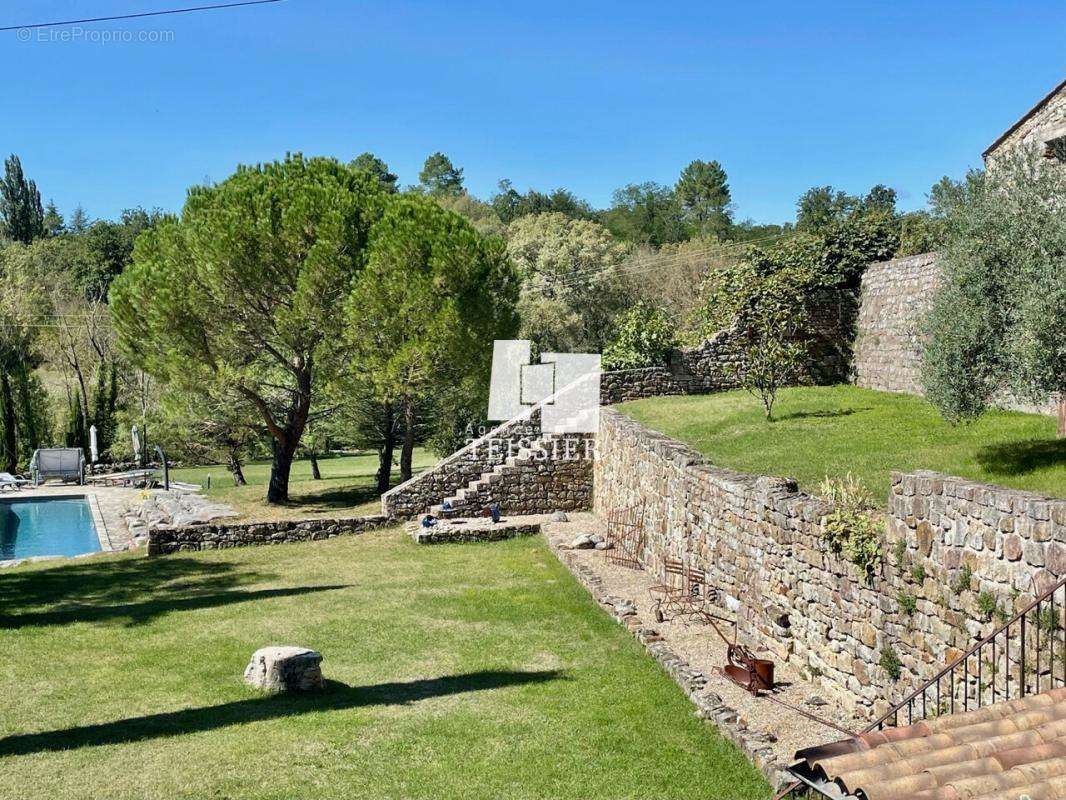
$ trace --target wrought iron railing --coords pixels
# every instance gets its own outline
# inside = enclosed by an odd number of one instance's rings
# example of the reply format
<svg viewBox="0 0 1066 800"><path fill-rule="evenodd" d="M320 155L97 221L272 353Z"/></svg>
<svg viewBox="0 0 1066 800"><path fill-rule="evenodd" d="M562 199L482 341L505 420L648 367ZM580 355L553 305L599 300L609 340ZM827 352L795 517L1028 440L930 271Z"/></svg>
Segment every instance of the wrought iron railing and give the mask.
<svg viewBox="0 0 1066 800"><path fill-rule="evenodd" d="M1066 685L1066 626L1063 621L1066 610L1066 577L997 629L867 727L866 731L892 726L909 725L932 717L976 709L988 704L1017 698Z"/></svg>

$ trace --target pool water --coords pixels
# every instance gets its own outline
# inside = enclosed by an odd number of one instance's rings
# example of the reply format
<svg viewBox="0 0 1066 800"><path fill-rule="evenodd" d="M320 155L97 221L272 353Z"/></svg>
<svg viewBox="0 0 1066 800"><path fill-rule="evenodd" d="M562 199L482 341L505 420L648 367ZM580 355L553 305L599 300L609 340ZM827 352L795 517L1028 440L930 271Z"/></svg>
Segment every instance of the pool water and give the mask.
<svg viewBox="0 0 1066 800"><path fill-rule="evenodd" d="M101 547L88 502L80 498L46 498L0 501L0 560L19 559L36 556L71 556L100 551Z"/></svg>

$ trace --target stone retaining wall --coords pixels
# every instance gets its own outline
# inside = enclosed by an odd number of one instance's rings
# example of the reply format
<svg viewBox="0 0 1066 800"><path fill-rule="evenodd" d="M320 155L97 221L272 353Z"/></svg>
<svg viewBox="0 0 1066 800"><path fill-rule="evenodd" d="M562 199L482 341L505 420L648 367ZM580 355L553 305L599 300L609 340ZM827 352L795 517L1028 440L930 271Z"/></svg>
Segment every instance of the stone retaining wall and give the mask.
<svg viewBox="0 0 1066 800"><path fill-rule="evenodd" d="M671 353L668 366L608 372L603 374L601 382L601 405L611 405L625 401L657 396L703 394L736 388L735 370L743 358L737 344L736 330L722 330L696 347L682 348ZM812 321L813 334L807 341L809 355L799 382L805 384L828 384L846 380L850 370L850 347L856 309L855 297L847 292L823 292L812 297L808 311Z"/></svg>
<svg viewBox="0 0 1066 800"><path fill-rule="evenodd" d="M921 327L941 280L941 270L934 252L869 265L863 276L854 348L854 383L860 387L921 395L923 391L920 378L922 347Z"/></svg>
<svg viewBox="0 0 1066 800"><path fill-rule="evenodd" d="M407 523L406 531L417 544L432 544L490 542L502 541L508 539L539 534L542 526L537 522L511 522L505 519L498 523L492 523L490 519L480 518L461 520L445 520L430 528L425 528L417 521Z"/></svg>
<svg viewBox="0 0 1066 800"><path fill-rule="evenodd" d="M352 535L395 525L396 521L384 515L362 517L290 521L213 524L176 527L166 526L151 528L148 533L147 554L151 556L168 554L180 551L195 551L244 546L276 544L327 539L342 535Z"/></svg>
<svg viewBox="0 0 1066 800"><path fill-rule="evenodd" d="M505 468L492 475L472 494L467 493L462 502L468 513L485 507L491 503L498 503L503 514L516 515L544 514L559 511L586 511L592 508L592 486L594 439L586 435L574 434L553 441L543 449L539 449L526 458L516 459Z"/></svg>
<svg viewBox="0 0 1066 800"><path fill-rule="evenodd" d="M936 293L942 281L942 270L936 253L927 253L869 265L862 278L860 303L855 330L852 381L859 387L923 396L924 392L921 379L921 370L925 320L932 307ZM1056 404L1053 398L1044 403L1035 404L1021 401L1004 393L993 402L999 407L1030 413L1055 414Z"/></svg>
<svg viewBox="0 0 1066 800"><path fill-rule="evenodd" d="M830 508L819 499L799 491L791 480L738 473L714 467L699 453L612 410L603 410L595 471L595 510L601 514L620 507L643 503L647 544L644 558L649 570L658 571L665 555L696 561L738 616L743 634L775 657L795 663L849 708L868 716L902 696L992 630L995 623L978 609L978 595L987 591L1004 610L1018 607L1066 569L1066 502L928 473L893 476L883 567L872 578L827 547L820 522ZM878 664L888 647L897 653L904 669L896 681ZM957 586L968 574L968 589Z"/></svg>

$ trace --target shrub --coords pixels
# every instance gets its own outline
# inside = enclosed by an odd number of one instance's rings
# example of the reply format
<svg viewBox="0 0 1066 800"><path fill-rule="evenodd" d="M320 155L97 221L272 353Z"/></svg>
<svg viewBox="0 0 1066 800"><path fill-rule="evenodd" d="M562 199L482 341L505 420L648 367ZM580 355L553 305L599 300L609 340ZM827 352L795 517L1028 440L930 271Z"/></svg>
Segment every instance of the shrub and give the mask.
<svg viewBox="0 0 1066 800"><path fill-rule="evenodd" d="M675 327L664 310L639 303L626 311L616 320L613 337L603 351L602 366L603 370L620 370L665 365L670 351L676 346L677 338Z"/></svg>
<svg viewBox="0 0 1066 800"><path fill-rule="evenodd" d="M926 211L917 211L901 215L900 220L900 243L897 257L901 257L926 253L934 251L942 246L944 237L944 225L943 220L933 216Z"/></svg>
<svg viewBox="0 0 1066 800"><path fill-rule="evenodd" d="M960 594L966 591L969 591L972 577L972 570L968 564L964 564L960 569L955 581L952 585L952 588L956 594Z"/></svg>
<svg viewBox="0 0 1066 800"><path fill-rule="evenodd" d="M978 416L1005 390L1020 399L1042 404L1051 393L1066 391L1066 353L1062 346L1062 322L1066 315L1066 205L1066 170L1049 168L1039 152L1021 152L999 161L988 171L971 171L963 183L935 186L933 200L944 212L945 244L941 251L944 281L928 319L928 337L922 365L927 398L952 424Z"/></svg>
<svg viewBox="0 0 1066 800"><path fill-rule="evenodd" d="M882 524L872 512L873 496L866 487L849 473L844 479L826 479L820 486L821 495L834 506L833 510L822 519L824 534L832 550L843 554L847 559L863 568L868 574L872 574L883 557Z"/></svg>
<svg viewBox="0 0 1066 800"><path fill-rule="evenodd" d="M906 562L907 543L905 538L899 538L893 544L893 550L894 562L898 568L903 568Z"/></svg>
<svg viewBox="0 0 1066 800"><path fill-rule="evenodd" d="M926 571L923 565L919 564L913 567L911 571L911 577L917 584L921 585L927 576Z"/></svg>
<svg viewBox="0 0 1066 800"><path fill-rule="evenodd" d="M819 493L826 501L839 508L845 508L851 510L865 510L875 507L875 499L873 493L858 479L849 472L842 478L831 478L827 476L819 486ZM905 540L900 540L898 544L906 545Z"/></svg>
<svg viewBox="0 0 1066 800"><path fill-rule="evenodd" d="M977 600L977 605L981 614L990 620L997 610L998 606L996 599L992 592L984 590L979 593Z"/></svg>
<svg viewBox="0 0 1066 800"><path fill-rule="evenodd" d="M903 590L901 590L898 596L898 601L901 609L906 615L911 616L917 611L917 600L915 596Z"/></svg>
<svg viewBox="0 0 1066 800"><path fill-rule="evenodd" d="M882 650L880 656L879 665L892 680L899 680L902 673L902 663L897 653L891 645L887 645Z"/></svg>
<svg viewBox="0 0 1066 800"><path fill-rule="evenodd" d="M1046 633L1054 633L1061 627L1059 613L1049 608L1044 608L1039 613L1037 617L1037 623L1040 630Z"/></svg>

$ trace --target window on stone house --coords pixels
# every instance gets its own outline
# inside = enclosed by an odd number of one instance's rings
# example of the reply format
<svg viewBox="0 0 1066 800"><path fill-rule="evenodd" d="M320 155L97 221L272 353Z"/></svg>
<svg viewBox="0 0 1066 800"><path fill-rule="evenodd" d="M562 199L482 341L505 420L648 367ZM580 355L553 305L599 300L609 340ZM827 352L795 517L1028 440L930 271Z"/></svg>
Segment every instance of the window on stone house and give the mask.
<svg viewBox="0 0 1066 800"><path fill-rule="evenodd" d="M1045 149L1044 153L1045 157L1056 160L1062 163L1066 163L1066 135L1048 140L1045 144Z"/></svg>

